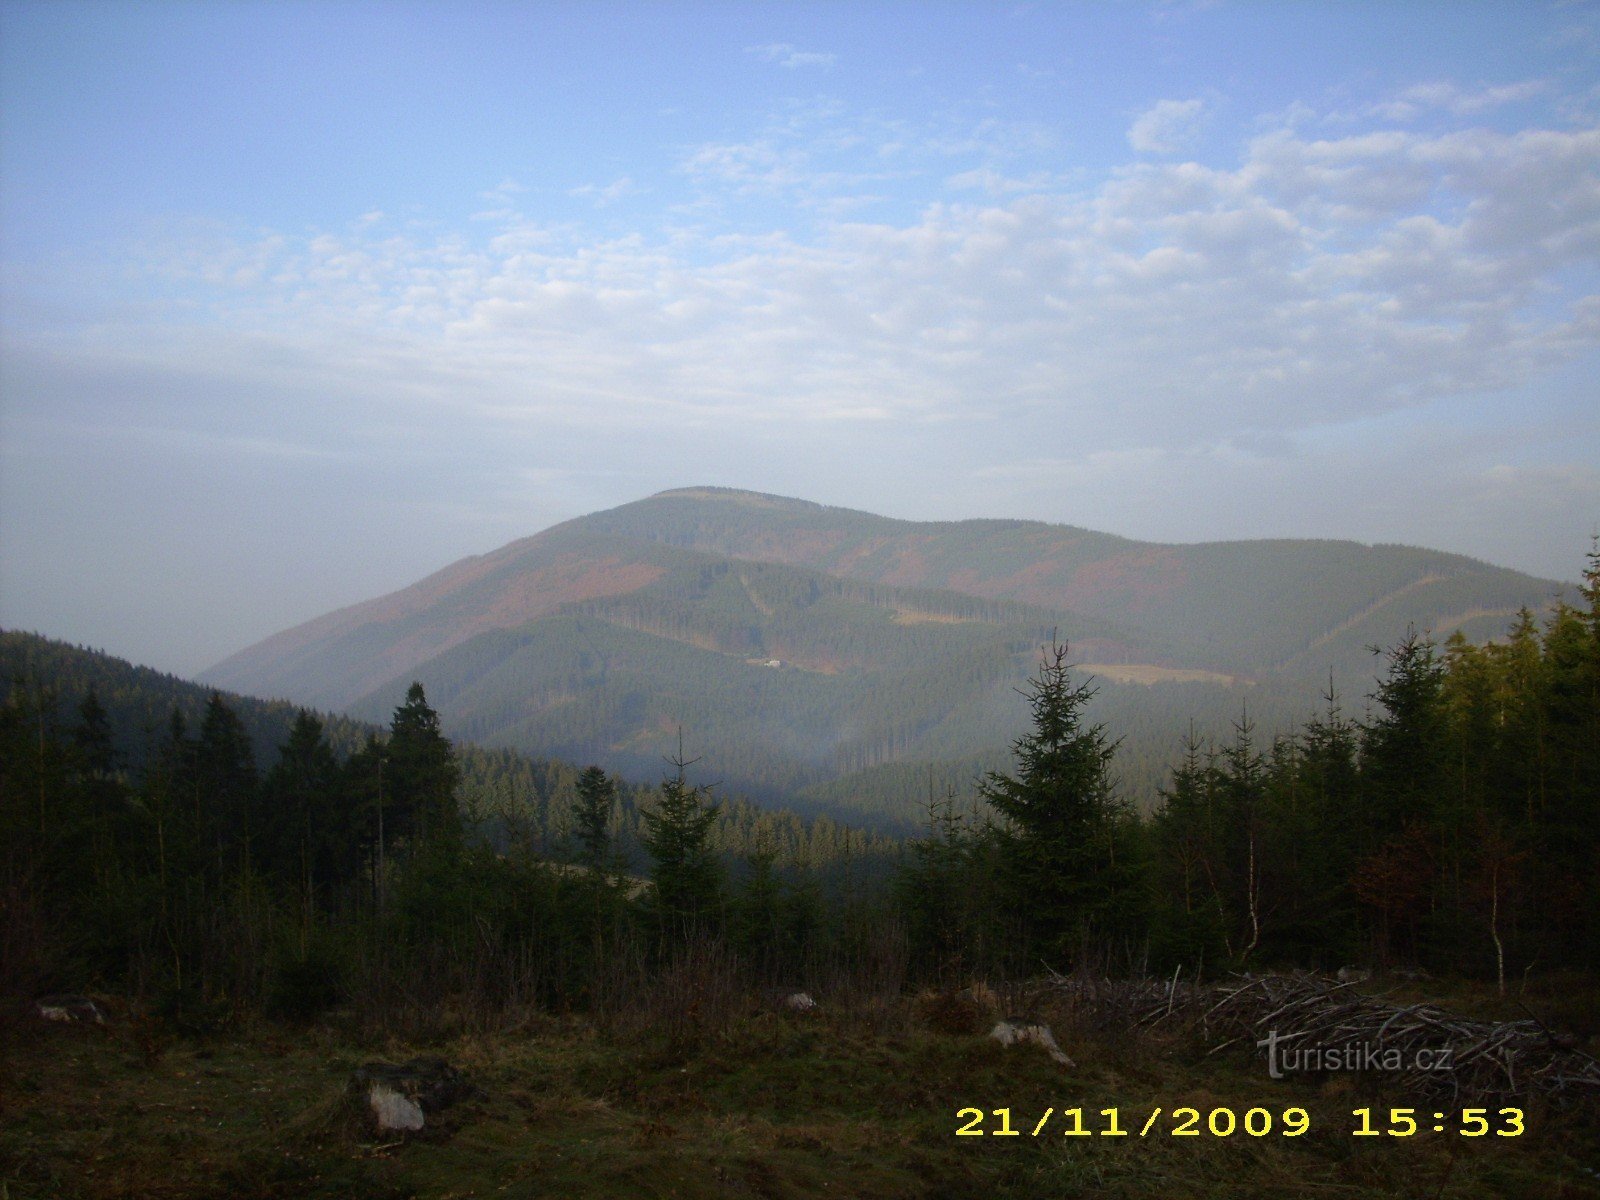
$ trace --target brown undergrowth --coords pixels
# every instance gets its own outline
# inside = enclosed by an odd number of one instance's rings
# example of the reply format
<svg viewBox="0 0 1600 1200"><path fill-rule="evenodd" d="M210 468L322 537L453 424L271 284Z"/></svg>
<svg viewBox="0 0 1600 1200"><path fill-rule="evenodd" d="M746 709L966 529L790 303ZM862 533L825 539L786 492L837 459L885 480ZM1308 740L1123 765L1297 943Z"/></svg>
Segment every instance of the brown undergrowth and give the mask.
<svg viewBox="0 0 1600 1200"><path fill-rule="evenodd" d="M1251 1054L1209 1056L1180 1037L1123 1030L1043 997L1032 1016L1048 1021L1077 1066L1066 1071L1033 1046L1001 1047L983 1036L986 1017L1020 998L972 991L959 1004L932 993L843 1006L824 994L815 1013L775 1011L749 992L730 995L678 1024L508 1013L502 1026L422 1037L359 1031L330 1022L293 1029L245 1021L205 1038L176 1037L151 1059L126 1017L108 1029L34 1024L13 1013L0 1064L0 1193L6 1200L248 1197L985 1197L1418 1197L1600 1197L1600 1143L1592 1113L1529 1110L1523 1137L1477 1139L1428 1132L1409 1138L1353 1138L1353 1109L1412 1105L1377 1077L1271 1080ZM342 1098L351 1072L364 1060L444 1055L484 1091L419 1138L378 1141L350 1119ZM1172 1137L1170 1116L1137 1136L1149 1113L1234 1111L1304 1109L1312 1128L1301 1137L1214 1136ZM1102 1130L1113 1108L1127 1136L1066 1136L1070 1108L1089 1131ZM683 983L665 980L647 1007L658 1010Z"/></svg>

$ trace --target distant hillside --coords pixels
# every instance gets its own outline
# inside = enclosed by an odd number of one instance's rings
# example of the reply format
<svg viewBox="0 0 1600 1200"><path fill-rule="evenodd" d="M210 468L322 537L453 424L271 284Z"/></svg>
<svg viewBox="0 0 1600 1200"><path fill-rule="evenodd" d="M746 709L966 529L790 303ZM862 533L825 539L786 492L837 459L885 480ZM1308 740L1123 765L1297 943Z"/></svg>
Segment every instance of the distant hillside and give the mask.
<svg viewBox="0 0 1600 1200"><path fill-rule="evenodd" d="M337 708L482 632L512 628L571 603L632 592L660 578L679 556L669 549L636 540L596 536L571 523L511 544L491 554L464 559L404 590L338 611L276 635L212 667L200 677L206 683L259 695L276 696Z"/></svg>
<svg viewBox="0 0 1600 1200"><path fill-rule="evenodd" d="M722 489L696 488L667 492L581 520L593 532L696 549L732 557L799 565L850 579L1012 600L1116 623L1138 639L1117 662L1147 662L1237 675L1361 668L1367 646L1391 641L1410 624L1442 637L1457 628L1478 641L1499 633L1521 607L1543 610L1562 586L1462 556L1410 547L1321 540L1270 540L1173 545L1138 542L1078 528L1025 521L908 522L772 496Z"/></svg>
<svg viewBox="0 0 1600 1200"><path fill-rule="evenodd" d="M149 751L166 732L174 709L184 717L190 736L197 734L212 689L101 652L21 632L0 630L0 705L17 700L16 690L46 696L46 710L63 731L76 725L78 707L91 685L107 712L120 767L137 780ZM458 741L455 748L462 770L462 805L498 831L511 823L541 851L559 856L566 851L578 766L555 759L529 757L504 748L485 748ZM825 878L841 861L877 871L897 853L897 844L883 836L836 822L826 814L850 810L847 804L812 803L810 818L789 811L761 809L719 788L720 810L712 842L731 857L743 857L761 846L773 850L780 865L802 863L821 869ZM258 771L273 765L299 710L292 704L227 693L223 699L240 718L252 742ZM643 786L621 786L614 832L618 849L641 871L647 862L638 840L640 806L650 803L665 766L658 758L642 776ZM371 723L322 713L327 740L341 759L388 725L391 711L375 711Z"/></svg>
<svg viewBox="0 0 1600 1200"><path fill-rule="evenodd" d="M791 756L852 770L911 749L936 733L934 726L960 713L952 731L972 730L992 685L1024 678L1037 648L1065 616L1029 606L944 592L861 584L774 564L730 561L691 551L653 547L677 559L657 581L623 595L570 604L512 629L479 634L417 668L465 734L477 740L561 745L574 734L583 754L599 749L589 733L633 737L654 763L679 724L687 725L698 746L711 738L728 748L778 743ZM1077 619L1071 632L1090 645L1117 645L1117 632L1105 622ZM399 677L350 708L364 714L385 710L406 681ZM974 748L991 743L987 721Z"/></svg>
<svg viewBox="0 0 1600 1200"><path fill-rule="evenodd" d="M197 732L213 689L98 651L22 632L0 630L0 701L6 700L16 688L42 689L54 702L58 721L68 726L77 720L77 708L91 685L108 714L116 754L124 767L135 772L142 768L146 748L167 731L174 710L181 715L191 736ZM225 693L225 699L244 721L258 765L264 768L276 760L278 747L286 740L298 710L293 704ZM357 748L375 727L337 714L323 714L326 738L341 757Z"/></svg>
<svg viewBox="0 0 1600 1200"><path fill-rule="evenodd" d="M1191 719L1203 735L1222 735L1245 708L1266 734L1304 718L1332 674L1356 712L1374 671L1368 646L1394 644L1409 626L1482 639L1501 633L1520 606L1543 609L1560 586L1459 556L1412 548L1323 541L1271 541L1158 546L1065 526L1019 521L906 522L779 497L703 487L672 492L568 522L487 555L461 561L403 591L334 613L253 646L205 673L205 680L242 691L283 696L382 720L414 677L423 681L453 736L525 752L601 763L636 778L651 779L681 730L711 776L754 796L903 822L912 819L929 781L1000 765L1026 716L1018 691L1054 630L1102 684L1093 714L1125 739L1118 763L1132 795L1149 802Z"/></svg>

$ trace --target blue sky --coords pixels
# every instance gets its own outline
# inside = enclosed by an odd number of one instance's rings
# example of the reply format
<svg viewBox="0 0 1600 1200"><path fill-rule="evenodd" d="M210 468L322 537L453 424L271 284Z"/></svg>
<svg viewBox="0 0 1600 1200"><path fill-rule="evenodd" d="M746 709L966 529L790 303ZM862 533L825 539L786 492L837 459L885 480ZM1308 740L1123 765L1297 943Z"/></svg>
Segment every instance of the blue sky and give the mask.
<svg viewBox="0 0 1600 1200"><path fill-rule="evenodd" d="M1304 535L1432 545L1554 577L1576 577L1600 512L1600 5L1560 4L728 4L0 3L0 619L188 674L265 635L570 517L690 483L744 486L909 517L1029 516L1164 541Z"/></svg>

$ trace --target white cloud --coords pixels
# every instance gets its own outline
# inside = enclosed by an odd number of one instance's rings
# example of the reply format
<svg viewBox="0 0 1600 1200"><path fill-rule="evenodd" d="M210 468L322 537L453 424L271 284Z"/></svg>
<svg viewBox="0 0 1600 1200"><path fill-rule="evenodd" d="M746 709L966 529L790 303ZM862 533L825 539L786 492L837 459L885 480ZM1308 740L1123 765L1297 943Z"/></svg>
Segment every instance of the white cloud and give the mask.
<svg viewBox="0 0 1600 1200"><path fill-rule="evenodd" d="M800 182L803 176L803 157L795 153L781 153L768 142L759 140L739 143L715 143L702 145L686 156L682 164L683 169L692 175L742 186L757 185L770 188L777 188Z"/></svg>
<svg viewBox="0 0 1600 1200"><path fill-rule="evenodd" d="M802 51L788 43L773 43L747 47L746 52L788 69L803 67L831 68L837 60L837 56L831 53L823 53Z"/></svg>
<svg viewBox="0 0 1600 1200"><path fill-rule="evenodd" d="M1600 512L1600 468L1584 464L1554 464L1518 465L1498 463L1481 474L1481 491L1500 508L1510 499L1517 507L1543 511L1558 510L1576 500L1586 503L1593 511Z"/></svg>
<svg viewBox="0 0 1600 1200"><path fill-rule="evenodd" d="M1139 153L1160 154L1178 153L1193 146L1198 139L1205 113L1204 101L1194 98L1185 100L1161 100L1139 116L1128 129L1128 143Z"/></svg>
<svg viewBox="0 0 1600 1200"><path fill-rule="evenodd" d="M932 204L906 223L824 217L814 238L692 227L607 241L541 226L505 211L487 244L363 234L175 244L153 265L179 284L202 289L216 325L178 332L180 316L131 335L125 352L185 359L199 341L234 335L293 348L292 359L377 392L437 393L440 407L586 423L618 419L740 421L906 419L1067 421L1103 444L1181 445L1244 431L1290 430L1518 384L1600 345L1600 300L1572 290L1572 270L1600 260L1600 131L1468 132L1430 135L1393 131L1314 141L1286 130L1256 139L1231 169L1182 163L1132 165L1083 193L980 170L944 180L985 189L980 203ZM701 147L688 162L698 179L736 188L813 187L801 149L756 141Z"/></svg>
<svg viewBox="0 0 1600 1200"><path fill-rule="evenodd" d="M603 208L638 190L631 177L623 176L606 185L586 185L570 190L569 194L575 197L592 199L596 206Z"/></svg>
<svg viewBox="0 0 1600 1200"><path fill-rule="evenodd" d="M1542 80L1529 80L1508 84L1465 89L1444 80L1414 85L1405 89L1392 99L1368 106L1362 114L1388 120L1404 122L1412 120L1425 111L1441 110L1457 117L1473 116L1507 105L1527 101L1547 90L1548 85Z"/></svg>
<svg viewBox="0 0 1600 1200"><path fill-rule="evenodd" d="M994 196L1047 191L1060 186L1061 177L1043 172L1035 172L1023 178L1009 177L989 166L954 174L945 180L945 187L954 190L981 190Z"/></svg>
<svg viewBox="0 0 1600 1200"><path fill-rule="evenodd" d="M504 178L501 182L486 191L479 193L480 198L493 201L507 201L517 194L526 191L525 187L511 178Z"/></svg>

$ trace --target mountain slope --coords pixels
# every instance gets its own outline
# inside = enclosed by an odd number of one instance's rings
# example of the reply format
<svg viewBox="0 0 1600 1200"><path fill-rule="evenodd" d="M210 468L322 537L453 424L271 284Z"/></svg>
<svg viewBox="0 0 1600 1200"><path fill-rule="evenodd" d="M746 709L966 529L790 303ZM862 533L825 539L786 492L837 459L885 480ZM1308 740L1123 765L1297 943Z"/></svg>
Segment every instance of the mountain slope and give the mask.
<svg viewBox="0 0 1600 1200"><path fill-rule="evenodd" d="M200 679L216 686L330 707L341 707L385 681L487 630L512 628L569 603L630 592L661 578L677 556L671 550L644 542L584 533L568 524L513 543L493 553L464 559L401 591L337 611L278 634L227 659L204 672Z"/></svg>
<svg viewBox="0 0 1600 1200"><path fill-rule="evenodd" d="M810 797L820 805L906 819L926 792L929 771L959 774L1001 763L1026 714L1017 693L1053 631L1072 643L1074 658L1103 681L1094 714L1126 739L1119 759L1136 795L1149 802L1190 719L1203 735L1224 735L1246 705L1265 735L1305 717L1333 673L1348 702L1367 690L1374 668L1367 646L1394 644L1409 626L1481 639L1501 632L1519 607L1542 608L1559 586L1458 556L1402 547L1302 540L1158 546L1065 526L1019 521L909 522L748 492L688 488L571 521L487 555L461 561L403 591L326 616L239 653L204 676L217 685L334 707L377 721L394 708L411 678L422 679L452 735L532 753L598 762L642 780L655 778L680 729L710 776L767 800Z"/></svg>
<svg viewBox="0 0 1600 1200"><path fill-rule="evenodd" d="M637 594L676 573L679 578L726 565L725 556L681 547L671 541L596 530L590 518L579 518L486 555L464 559L399 592L341 610L268 638L205 671L200 679L215 686L340 708L380 685L487 631L515 629L544 616L595 601ZM1126 653L1128 645L1161 641L1146 633L1125 631L1111 618L1071 619L1073 637L1096 637L1097 647L1114 654ZM915 588L899 599L882 603L902 609L901 620L940 623L953 601L922 595ZM1047 625L1073 616L1058 609L1038 611L1032 618ZM744 615L730 610L731 619L760 615L748 604ZM687 599L691 591L679 585L676 594Z"/></svg>
<svg viewBox="0 0 1600 1200"><path fill-rule="evenodd" d="M1324 669L1359 664L1365 645L1390 639L1409 624L1446 633L1459 626L1478 639L1498 631L1521 606L1542 609L1561 585L1460 556L1411 547L1314 540L1272 540L1171 545L1144 543L1072 527L1025 521L908 522L772 496L721 489L696 488L671 491L583 519L592 531L751 559L788 563L868 582L947 589L1112 620L1163 644L1138 647L1181 666L1235 673Z"/></svg>
<svg viewBox="0 0 1600 1200"><path fill-rule="evenodd" d="M537 746L562 757L599 760L641 777L657 771L681 727L718 776L734 788L776 798L847 773L902 759L932 760L980 754L1009 740L1025 712L1013 689L1026 678L1038 646L1062 622L1062 614L1004 601L987 601L947 592L866 585L775 564L749 563L676 550L682 559L661 580L628 594L574 604L513 629L482 633L415 669L459 734L490 745ZM407 681L398 677L350 706L354 713L380 714L393 708ZM1121 646L1113 627L1074 619L1081 646Z"/></svg>
<svg viewBox="0 0 1600 1200"><path fill-rule="evenodd" d="M78 721L78 705L92 686L107 714L118 766L137 781L167 734L172 713L180 713L191 737L199 730L212 689L100 652L26 633L0 629L0 707L14 702L30 713L42 697L45 723L67 738ZM571 815L580 768L564 761L531 757L457 741L454 748L462 773L460 796L464 809L488 818L491 835L510 822L539 852L559 855L570 851ZM811 802L808 816L792 810L758 809L746 799L719 789L719 810L712 841L726 855L742 857L763 848L774 851L780 864L807 863L823 868L825 876L869 860L877 870L892 862L898 848L877 831L837 823L828 814L848 814L851 805ZM250 739L257 766L263 773L275 763L299 711L289 704L229 694L222 697L241 721ZM622 783L613 828L616 847L636 871L646 870L649 861L639 838L641 808L653 802L663 765L657 759L638 785ZM339 758L345 758L391 722L392 707L366 723L338 715L320 714L327 740Z"/></svg>

